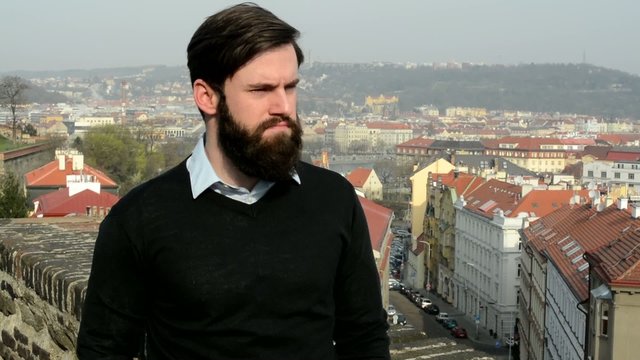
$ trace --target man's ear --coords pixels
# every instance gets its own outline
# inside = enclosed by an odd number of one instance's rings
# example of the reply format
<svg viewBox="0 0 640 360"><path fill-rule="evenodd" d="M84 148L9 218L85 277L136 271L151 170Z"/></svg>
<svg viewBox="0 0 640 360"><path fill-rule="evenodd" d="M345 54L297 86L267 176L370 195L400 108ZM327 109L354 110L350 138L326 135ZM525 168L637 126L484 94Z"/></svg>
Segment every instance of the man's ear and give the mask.
<svg viewBox="0 0 640 360"><path fill-rule="evenodd" d="M205 81L201 79L196 79L193 85L193 94L195 102L199 109L207 115L211 116L215 116L217 112L217 107L219 99L218 95Z"/></svg>

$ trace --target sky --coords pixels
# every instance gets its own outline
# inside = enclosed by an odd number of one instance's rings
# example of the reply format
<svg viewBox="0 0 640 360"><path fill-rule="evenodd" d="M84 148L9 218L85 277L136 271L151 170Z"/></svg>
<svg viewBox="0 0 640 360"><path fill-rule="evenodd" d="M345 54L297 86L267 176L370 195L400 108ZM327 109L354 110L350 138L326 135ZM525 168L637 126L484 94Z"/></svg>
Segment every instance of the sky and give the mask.
<svg viewBox="0 0 640 360"><path fill-rule="evenodd" d="M640 1L633 0L286 0L254 0L300 30L302 47L308 60L323 62L372 62L377 61L422 63L445 62L466 62L490 64L551 63L580 63L585 59L587 63L640 75ZM103 68L150 65L186 65L186 47L194 31L206 17L237 2L224 0L26 0L0 0L0 74L21 70L54 70Z"/></svg>

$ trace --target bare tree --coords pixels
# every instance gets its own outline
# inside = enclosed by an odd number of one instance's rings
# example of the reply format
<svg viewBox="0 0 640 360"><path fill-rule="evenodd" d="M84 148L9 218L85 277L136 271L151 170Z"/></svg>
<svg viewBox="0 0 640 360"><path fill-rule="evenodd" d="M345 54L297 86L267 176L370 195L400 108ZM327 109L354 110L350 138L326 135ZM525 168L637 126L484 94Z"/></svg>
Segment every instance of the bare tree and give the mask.
<svg viewBox="0 0 640 360"><path fill-rule="evenodd" d="M18 105L21 105L25 103L24 91L28 88L26 81L20 77L16 76L5 76L0 81L0 101L8 105L10 109L12 117L12 141L15 142L16 138L16 131L18 119L16 112Z"/></svg>

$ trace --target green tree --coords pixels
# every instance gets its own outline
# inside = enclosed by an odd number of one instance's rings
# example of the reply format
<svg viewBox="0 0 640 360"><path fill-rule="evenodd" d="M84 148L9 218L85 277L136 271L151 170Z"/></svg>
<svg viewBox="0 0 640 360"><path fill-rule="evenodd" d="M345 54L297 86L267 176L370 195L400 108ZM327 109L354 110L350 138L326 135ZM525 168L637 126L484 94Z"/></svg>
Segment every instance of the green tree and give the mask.
<svg viewBox="0 0 640 360"><path fill-rule="evenodd" d="M144 145L134 139L133 135L125 128L109 125L94 128L88 131L81 143L81 150L85 157L86 162L109 174L115 181L121 184L129 182L140 177L140 169L138 161L140 157L144 152Z"/></svg>
<svg viewBox="0 0 640 360"><path fill-rule="evenodd" d="M0 218L25 218L28 214L28 209L26 196L19 180L15 174L11 172L7 172L2 177L0 184Z"/></svg>

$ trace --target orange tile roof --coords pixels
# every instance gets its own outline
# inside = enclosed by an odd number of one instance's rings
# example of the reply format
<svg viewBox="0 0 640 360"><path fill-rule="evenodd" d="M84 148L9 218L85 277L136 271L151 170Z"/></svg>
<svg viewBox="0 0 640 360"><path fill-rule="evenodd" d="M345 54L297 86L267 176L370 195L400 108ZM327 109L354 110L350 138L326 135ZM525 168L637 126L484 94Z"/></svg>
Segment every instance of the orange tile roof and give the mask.
<svg viewBox="0 0 640 360"><path fill-rule="evenodd" d="M521 193L521 187L494 179L490 180L476 188L477 189L465 197L466 204L465 208L487 218L492 219L494 215L498 210L502 210L505 216L516 216L517 213L511 214L518 204L518 200Z"/></svg>
<svg viewBox="0 0 640 360"><path fill-rule="evenodd" d="M513 210L516 215L521 212L528 213L529 216L538 217L544 216L558 209L564 205L568 205L571 199L575 194L586 198L588 195L588 190L581 190L577 191L571 190L533 190L526 195Z"/></svg>
<svg viewBox="0 0 640 360"><path fill-rule="evenodd" d="M461 173L449 186L455 188L457 196L464 195L466 196L467 194L472 192L475 190L485 182L484 178L465 173Z"/></svg>
<svg viewBox="0 0 640 360"><path fill-rule="evenodd" d="M358 167L350 172L346 177L349 182L356 188L362 188L366 182L369 178L373 170L369 168Z"/></svg>
<svg viewBox="0 0 640 360"><path fill-rule="evenodd" d="M640 228L640 220L631 218L629 210L619 210L615 204L600 211L588 204L566 205L555 211L531 223L529 227L524 230L525 237L536 251L543 253L550 259L561 274L575 295L580 299L588 299L588 267L582 255L600 248L607 252L603 247L622 235L625 230Z"/></svg>
<svg viewBox="0 0 640 360"><path fill-rule="evenodd" d="M367 222L372 246L373 249L382 253L384 250L382 247L386 236L387 238L391 222L393 218L393 211L359 195L359 200L363 208Z"/></svg>
<svg viewBox="0 0 640 360"><path fill-rule="evenodd" d="M640 220L636 219L631 224L621 230L617 233L619 237L605 245L587 254L590 263L594 266L593 270L598 274L601 279L613 286L640 287Z"/></svg>
<svg viewBox="0 0 640 360"><path fill-rule="evenodd" d="M117 187L116 182L107 176L105 173L90 166L85 163L82 171L72 169L72 158L66 158L65 166L65 170L59 170L58 160L55 160L43 166L25 174L25 182L27 187L49 187L54 186L65 187L67 184L67 175L94 175L102 187Z"/></svg>

